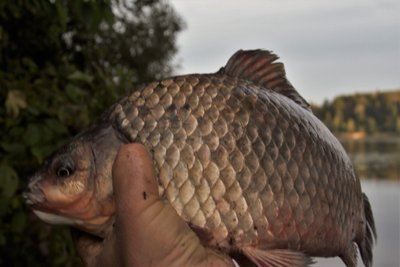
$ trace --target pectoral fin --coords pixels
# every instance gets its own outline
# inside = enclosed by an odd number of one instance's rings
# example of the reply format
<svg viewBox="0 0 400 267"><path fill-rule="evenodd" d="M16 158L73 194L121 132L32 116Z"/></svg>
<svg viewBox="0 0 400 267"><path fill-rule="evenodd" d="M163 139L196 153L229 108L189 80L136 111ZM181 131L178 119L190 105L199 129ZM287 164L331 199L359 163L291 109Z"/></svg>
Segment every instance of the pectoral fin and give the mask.
<svg viewBox="0 0 400 267"><path fill-rule="evenodd" d="M259 267L304 267L309 266L314 263L311 258L300 252L293 251L289 250L280 249L270 250L262 250L251 247L246 247L242 250L245 255Z"/></svg>

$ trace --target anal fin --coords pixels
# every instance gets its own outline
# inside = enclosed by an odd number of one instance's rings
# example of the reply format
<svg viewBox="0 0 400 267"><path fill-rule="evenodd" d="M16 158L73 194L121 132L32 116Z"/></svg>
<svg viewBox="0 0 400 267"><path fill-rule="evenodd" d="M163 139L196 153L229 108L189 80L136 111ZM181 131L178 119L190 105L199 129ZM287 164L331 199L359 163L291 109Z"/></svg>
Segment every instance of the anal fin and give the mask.
<svg viewBox="0 0 400 267"><path fill-rule="evenodd" d="M357 250L356 245L352 242L351 242L348 247L345 251L344 254L340 255L341 258L347 267L356 267L357 265Z"/></svg>
<svg viewBox="0 0 400 267"><path fill-rule="evenodd" d="M314 263L312 259L301 252L294 251L282 249L266 250L262 250L251 247L246 247L242 249L242 250L245 255L259 267L304 267L309 266Z"/></svg>

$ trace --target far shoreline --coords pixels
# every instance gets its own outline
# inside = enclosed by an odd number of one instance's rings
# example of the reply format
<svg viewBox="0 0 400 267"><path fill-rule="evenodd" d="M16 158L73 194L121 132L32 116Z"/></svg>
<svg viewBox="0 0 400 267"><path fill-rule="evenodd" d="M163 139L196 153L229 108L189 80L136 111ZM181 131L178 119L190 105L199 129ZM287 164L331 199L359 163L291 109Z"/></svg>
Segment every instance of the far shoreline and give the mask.
<svg viewBox="0 0 400 267"><path fill-rule="evenodd" d="M398 133L388 132L384 132L368 133L361 131L355 131L351 132L334 132L334 135L341 141L386 141L391 142L396 141L400 141L400 136Z"/></svg>

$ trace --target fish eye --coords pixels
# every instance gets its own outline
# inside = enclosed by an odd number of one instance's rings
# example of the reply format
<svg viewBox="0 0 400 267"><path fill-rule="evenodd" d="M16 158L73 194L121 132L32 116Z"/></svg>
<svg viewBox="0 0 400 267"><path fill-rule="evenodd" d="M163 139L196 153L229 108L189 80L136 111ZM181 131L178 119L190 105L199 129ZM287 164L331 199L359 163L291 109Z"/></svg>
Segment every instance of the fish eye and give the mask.
<svg viewBox="0 0 400 267"><path fill-rule="evenodd" d="M57 172L57 176L60 177L67 177L71 175L72 174L72 170L70 168L66 167L62 167L58 169Z"/></svg>
<svg viewBox="0 0 400 267"><path fill-rule="evenodd" d="M74 167L72 162L68 161L67 161L65 162L64 162L60 165L57 167L55 172L57 176L61 178L65 178L71 176L74 172Z"/></svg>

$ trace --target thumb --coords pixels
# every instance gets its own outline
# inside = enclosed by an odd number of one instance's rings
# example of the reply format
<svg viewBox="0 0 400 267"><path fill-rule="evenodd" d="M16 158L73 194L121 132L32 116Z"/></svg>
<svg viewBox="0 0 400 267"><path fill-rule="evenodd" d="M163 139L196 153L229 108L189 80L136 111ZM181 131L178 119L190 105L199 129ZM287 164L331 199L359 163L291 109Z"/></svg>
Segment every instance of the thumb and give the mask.
<svg viewBox="0 0 400 267"><path fill-rule="evenodd" d="M158 187L153 166L153 162L149 154L146 149L142 144L135 143L131 144L123 145L120 149L113 166L113 182L114 194L116 205L116 214L122 219L133 219L144 210L155 203L159 198Z"/></svg>
<svg viewBox="0 0 400 267"><path fill-rule="evenodd" d="M134 143L121 146L113 165L113 185L115 205L115 228L114 228L116 244L117 248L114 250L115 256L121 260L122 265L127 266L148 266L149 264L142 264L141 257L146 253L150 253L153 242L151 237L154 233L152 225L153 218L157 216L164 207L159 198L157 180L155 176L152 159L146 149L142 144Z"/></svg>

